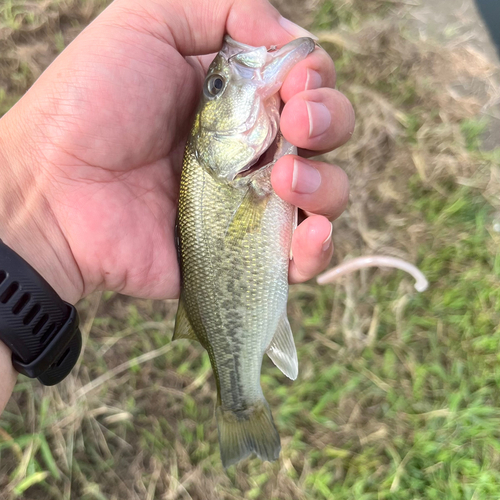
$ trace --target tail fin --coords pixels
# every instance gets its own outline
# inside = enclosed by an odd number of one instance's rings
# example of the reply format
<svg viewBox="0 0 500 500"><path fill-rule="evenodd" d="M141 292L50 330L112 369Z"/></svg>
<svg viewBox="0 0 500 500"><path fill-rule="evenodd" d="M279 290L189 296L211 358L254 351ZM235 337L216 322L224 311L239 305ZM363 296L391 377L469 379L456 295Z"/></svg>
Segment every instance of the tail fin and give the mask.
<svg viewBox="0 0 500 500"><path fill-rule="evenodd" d="M281 448L279 435L274 423L272 415L267 402L264 401L245 410L237 412L225 410L220 406L217 407L216 412L221 458L225 469L245 458L254 452L263 460L273 461L278 458Z"/></svg>

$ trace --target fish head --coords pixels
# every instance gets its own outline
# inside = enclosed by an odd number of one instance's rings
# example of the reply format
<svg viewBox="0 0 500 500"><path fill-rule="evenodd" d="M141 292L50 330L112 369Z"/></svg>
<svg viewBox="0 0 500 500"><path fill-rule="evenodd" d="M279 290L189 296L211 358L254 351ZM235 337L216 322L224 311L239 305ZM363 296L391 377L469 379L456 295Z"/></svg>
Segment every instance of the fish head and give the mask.
<svg viewBox="0 0 500 500"><path fill-rule="evenodd" d="M278 134L281 102L278 92L291 68L315 49L315 42L309 38L299 38L279 48L254 47L237 42L226 35L221 51L217 54L208 71L204 84L202 96L191 135L190 142L199 163L221 181L230 182L256 165L261 168L272 163L274 154L265 155ZM271 162L266 163L270 156Z"/></svg>

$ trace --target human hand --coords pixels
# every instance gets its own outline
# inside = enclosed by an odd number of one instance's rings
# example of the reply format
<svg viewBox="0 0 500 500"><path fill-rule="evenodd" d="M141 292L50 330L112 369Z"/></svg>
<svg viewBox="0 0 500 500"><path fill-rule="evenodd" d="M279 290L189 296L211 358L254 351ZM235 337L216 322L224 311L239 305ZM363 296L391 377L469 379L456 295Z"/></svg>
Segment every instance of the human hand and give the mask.
<svg viewBox="0 0 500 500"><path fill-rule="evenodd" d="M40 271L65 300L72 302L99 288L137 296L155 298L177 297L179 290L179 272L173 235L183 149L211 55L219 49L226 31L237 40L252 45L281 45L305 33L285 19L265 0L155 1L117 0L63 52L16 106L0 122L0 142L3 152L3 164L10 167L13 185L19 190L9 208L0 237ZM348 185L345 174L337 167L289 156L281 159L273 168L272 183L278 195L312 214L295 231L292 244L294 257L290 269L290 282L307 280L325 267L332 256L330 219L339 215L347 203ZM354 126L354 114L348 100L332 88L335 82L334 62L319 48L291 71L281 90L284 106L281 125L285 137L298 147L317 154L345 143Z"/></svg>

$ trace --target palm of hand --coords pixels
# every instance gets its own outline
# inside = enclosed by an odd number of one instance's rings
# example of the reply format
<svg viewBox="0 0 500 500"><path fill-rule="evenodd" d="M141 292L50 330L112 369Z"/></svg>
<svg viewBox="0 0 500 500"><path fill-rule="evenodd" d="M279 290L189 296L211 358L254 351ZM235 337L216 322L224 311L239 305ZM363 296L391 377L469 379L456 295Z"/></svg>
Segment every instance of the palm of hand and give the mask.
<svg viewBox="0 0 500 500"><path fill-rule="evenodd" d="M89 290L96 287L121 291L128 294L152 297L176 297L179 287L179 275L174 238L174 228L181 163L185 141L201 87L203 72L199 59L186 60L169 45L148 34L115 27L106 38L96 39L91 29L78 39L47 73L59 70L61 85L52 90L51 108L46 125L52 129L48 136L57 138L51 144L50 163L58 168L47 173L52 185L49 191L55 198L53 206L60 224ZM46 73L40 83L51 76Z"/></svg>

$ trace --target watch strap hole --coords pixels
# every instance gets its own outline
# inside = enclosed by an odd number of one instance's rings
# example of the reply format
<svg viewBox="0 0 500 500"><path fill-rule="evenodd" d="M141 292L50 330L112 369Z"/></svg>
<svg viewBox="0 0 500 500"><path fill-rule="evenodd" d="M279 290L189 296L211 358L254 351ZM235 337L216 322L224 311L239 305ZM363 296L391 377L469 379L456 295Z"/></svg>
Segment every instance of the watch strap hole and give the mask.
<svg viewBox="0 0 500 500"><path fill-rule="evenodd" d="M12 310L13 314L18 315L24 308L31 298L31 295L28 293L24 293L18 301L14 306Z"/></svg>
<svg viewBox="0 0 500 500"><path fill-rule="evenodd" d="M47 341L51 337L53 333L56 328L56 324L54 323L53 322L43 334L41 337L41 343L44 345Z"/></svg>
<svg viewBox="0 0 500 500"><path fill-rule="evenodd" d="M40 304L35 304L24 318L23 320L23 324L25 325L29 325L40 311L42 309L41 308Z"/></svg>
<svg viewBox="0 0 500 500"><path fill-rule="evenodd" d="M15 281L14 280L0 296L0 301L3 305L4 304L8 303L9 301L17 291L19 288L19 283Z"/></svg>
<svg viewBox="0 0 500 500"><path fill-rule="evenodd" d="M7 277L7 273L3 270L0 269L0 285L4 282Z"/></svg>
<svg viewBox="0 0 500 500"><path fill-rule="evenodd" d="M43 328L46 324L48 322L49 318L48 314L44 314L36 324L34 328L33 329L33 335L37 335Z"/></svg>
<svg viewBox="0 0 500 500"><path fill-rule="evenodd" d="M63 362L70 352L70 348L68 347L67 349L61 356L56 363L53 364L52 367L59 367Z"/></svg>

